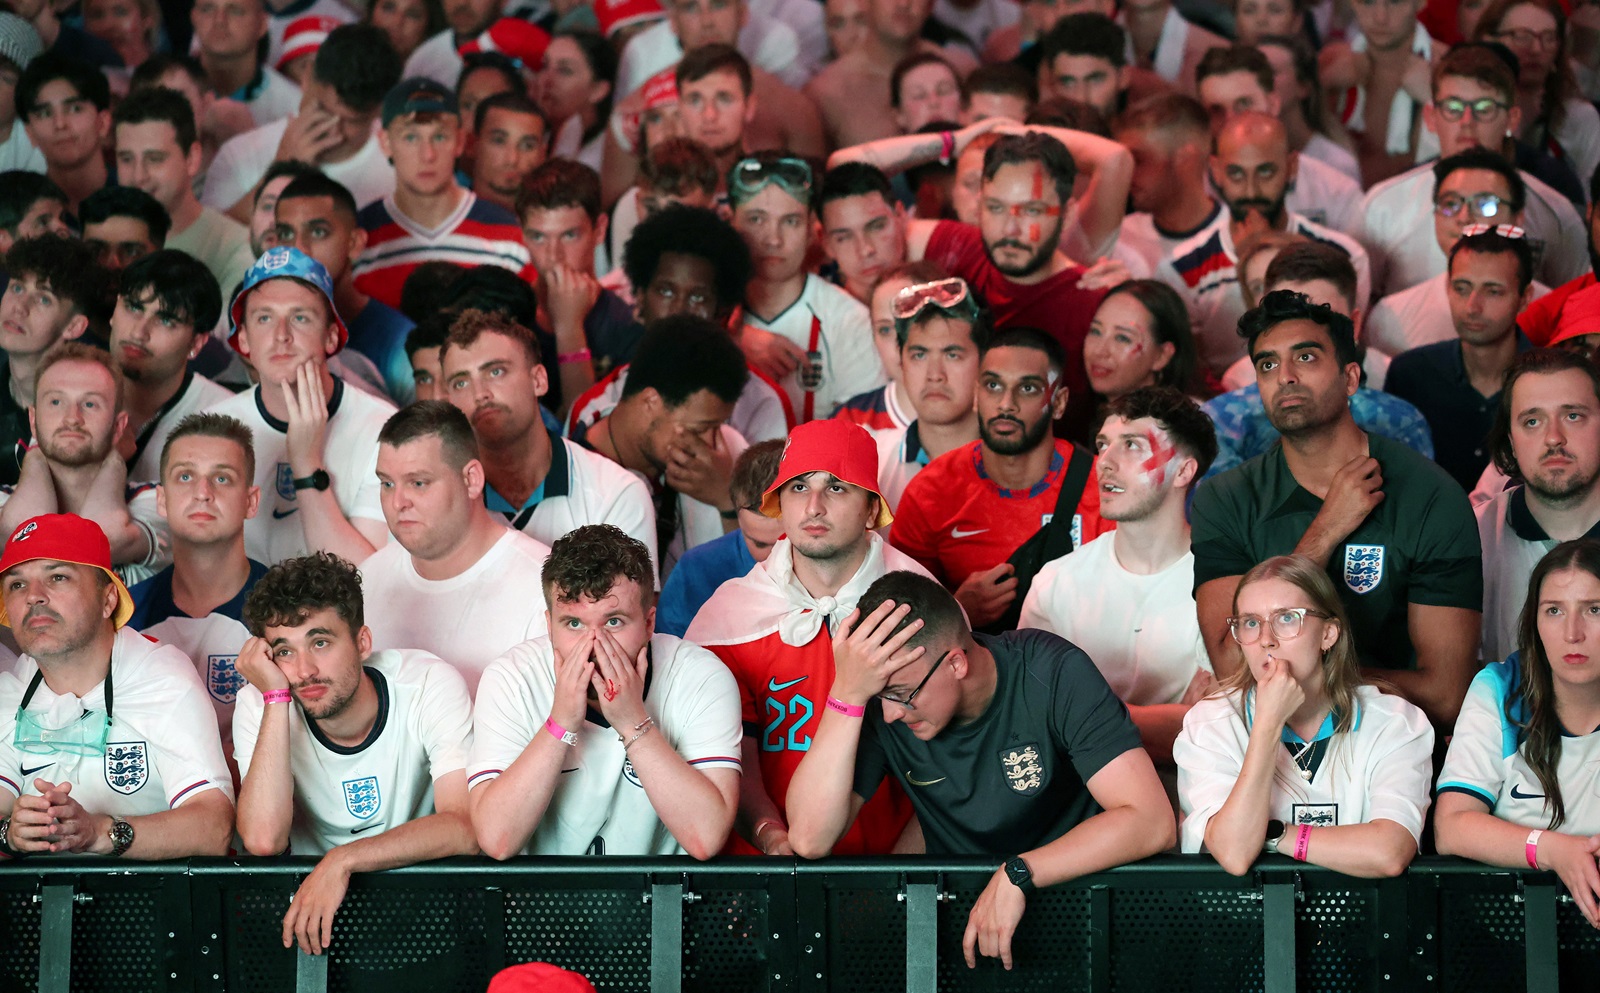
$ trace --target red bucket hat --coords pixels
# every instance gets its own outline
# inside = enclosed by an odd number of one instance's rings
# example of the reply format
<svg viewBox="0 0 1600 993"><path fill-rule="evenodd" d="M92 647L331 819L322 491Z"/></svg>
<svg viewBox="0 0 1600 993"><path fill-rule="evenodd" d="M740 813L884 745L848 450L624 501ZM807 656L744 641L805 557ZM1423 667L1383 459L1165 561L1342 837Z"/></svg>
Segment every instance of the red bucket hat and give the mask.
<svg viewBox="0 0 1600 993"><path fill-rule="evenodd" d="M496 974L489 984L487 993L595 993L595 988L583 975L546 963L535 962L509 967Z"/></svg>
<svg viewBox="0 0 1600 993"><path fill-rule="evenodd" d="M765 491L760 509L764 516L779 518L779 492L783 485L797 477L819 471L828 472L838 479L866 490L878 497L878 517L872 527L877 530L890 524L894 517L880 491L877 478L878 452L876 443L865 429L849 421L830 418L801 424L791 432L781 458L777 476L772 486Z"/></svg>
<svg viewBox="0 0 1600 993"><path fill-rule="evenodd" d="M22 523L9 538L0 557L0 575L27 561L44 560L70 563L101 570L108 576L118 592L119 605L114 616L115 627L122 628L135 610L130 593L112 567L109 541L100 527L90 520L71 514L49 514L34 517ZM12 626L4 602L0 599L0 625Z"/></svg>

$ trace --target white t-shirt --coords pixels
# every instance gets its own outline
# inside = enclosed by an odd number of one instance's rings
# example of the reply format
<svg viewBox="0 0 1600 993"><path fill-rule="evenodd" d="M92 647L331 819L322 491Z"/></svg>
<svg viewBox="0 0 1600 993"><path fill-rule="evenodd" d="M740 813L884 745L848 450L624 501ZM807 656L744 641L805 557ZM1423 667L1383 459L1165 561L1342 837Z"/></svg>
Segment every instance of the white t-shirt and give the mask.
<svg viewBox="0 0 1600 993"><path fill-rule="evenodd" d="M1354 154L1321 133L1313 132L1306 145L1301 151L1302 162L1306 156L1315 159L1330 166L1359 184L1361 180L1359 164Z"/></svg>
<svg viewBox="0 0 1600 993"><path fill-rule="evenodd" d="M660 820L623 749L617 732L592 708L577 728L578 744L563 757L563 772L544 815L524 851L535 855L675 855L685 851ZM719 768L739 770L742 729L739 692L731 672L710 651L671 636L657 634L651 640L651 660L644 700L646 710L675 751L696 770ZM474 716L475 735L468 772L473 789L501 775L543 729L553 707L555 675L553 650L547 637L519 644L484 672Z"/></svg>
<svg viewBox="0 0 1600 993"><path fill-rule="evenodd" d="M552 458L550 468L539 489L520 507L514 508L490 488L486 488L485 501L491 510L501 513L510 525L548 546L580 525L609 523L645 544L658 567L655 512L649 489L638 477L616 463L563 438L551 434Z"/></svg>
<svg viewBox="0 0 1600 993"><path fill-rule="evenodd" d="M417 573L412 557L398 541L392 541L361 564L366 625L371 629L374 649L396 648L419 649L447 660L461 673L469 692L474 695L484 668L519 643L547 633L541 573L550 547L509 526L502 537L475 563L460 575L444 580L427 580Z"/></svg>
<svg viewBox="0 0 1600 993"><path fill-rule="evenodd" d="M978 49L982 48L989 34L998 29L1016 24L1020 19L1022 6L1014 0L980 0L960 6L948 0L935 0L932 13L934 18L966 35Z"/></svg>
<svg viewBox="0 0 1600 993"><path fill-rule="evenodd" d="M246 227L212 207L203 207L195 222L181 232L170 233L165 242L164 248L180 250L203 263L214 276L226 299L240 282L255 260L250 241L250 233Z"/></svg>
<svg viewBox="0 0 1600 993"><path fill-rule="evenodd" d="M25 127L20 117L13 123L9 137L0 142L0 171L24 170L44 174L47 170L47 164L42 155L28 137Z"/></svg>
<svg viewBox="0 0 1600 993"><path fill-rule="evenodd" d="M1211 668L1192 602L1194 559L1191 551L1159 573L1145 576L1128 571L1118 561L1115 550L1117 531L1111 531L1044 565L1035 578L1021 609L1019 628L1035 628L1056 633L1085 651L1118 697L1126 704L1145 706L1180 702L1198 670Z"/></svg>
<svg viewBox="0 0 1600 993"><path fill-rule="evenodd" d="M72 796L90 812L134 816L163 812L209 790L219 790L232 801L233 789L208 697L190 660L176 647L156 643L126 627L117 632L111 653L112 721L105 755L89 756L29 751L14 745L17 711L39 666L24 654L11 672L0 673L0 787L15 796L38 793L33 780L72 784ZM27 708L47 728L64 728L91 710L102 720L105 709L104 681L80 698L70 694L56 695L42 679Z"/></svg>
<svg viewBox="0 0 1600 993"><path fill-rule="evenodd" d="M1437 793L1460 792L1485 802L1496 817L1527 828L1547 829L1550 817L1545 790L1524 756L1521 729L1507 717L1506 703L1511 701L1513 713L1520 717L1525 713L1519 700L1520 662L1516 659L1491 663L1476 674L1465 697L1438 782ZM1596 768L1600 766L1600 730L1583 729L1584 733L1570 734L1563 731L1555 778L1561 785L1566 818L1556 829L1573 835L1590 835L1600 832L1600 792L1593 789Z"/></svg>
<svg viewBox="0 0 1600 993"><path fill-rule="evenodd" d="M1211 214L1204 224L1192 231L1181 233L1168 233L1156 227L1152 214L1145 211L1126 214L1119 228L1118 248L1137 254L1147 271L1153 273L1163 259L1170 259L1177 246L1214 223L1218 215L1224 209L1220 202L1215 202Z"/></svg>
<svg viewBox="0 0 1600 993"><path fill-rule="evenodd" d="M234 93L233 98L243 103L249 110L258 127L266 125L296 113L301 105L302 95L300 88L287 78L265 64L261 69L263 76L261 86L251 94Z"/></svg>
<svg viewBox="0 0 1600 993"><path fill-rule="evenodd" d="M1381 294L1390 294L1410 287L1447 270L1447 258L1438 245L1433 224L1434 164L1429 162L1371 187L1360 207L1365 229L1361 240L1373 253L1374 285ZM1586 226L1569 200L1526 172L1521 173L1527 192L1523 224L1530 239L1543 248L1534 275L1546 285L1557 286L1589 272Z"/></svg>
<svg viewBox="0 0 1600 993"><path fill-rule="evenodd" d="M196 373L189 372L183 385L165 407L139 431L135 457L128 475L132 480L160 482L160 458L167 439L175 427L187 416L209 408L233 396L231 391Z"/></svg>
<svg viewBox="0 0 1600 993"><path fill-rule="evenodd" d="M363 664L378 693L379 715L364 743L351 747L330 743L294 703L290 723L290 764L294 782L294 816L289 839L295 855L316 855L367 836L372 829L387 830L434 813L433 783L444 776L465 768L472 741L471 705L464 682L455 668L426 652L391 650L373 653ZM242 777L248 777L264 709L261 691L249 684L240 691L234 718L235 755Z"/></svg>
<svg viewBox="0 0 1600 993"><path fill-rule="evenodd" d="M1581 99L1564 100L1565 117L1561 127L1556 130L1555 135L1567 154L1569 162L1587 194L1590 179L1600 165L1600 113L1593 104Z"/></svg>
<svg viewBox="0 0 1600 993"><path fill-rule="evenodd" d="M810 71L803 63L799 38L793 27L750 9L739 35L737 47L753 65L766 70L791 87L800 88L810 77ZM641 32L629 41L620 58L615 91L620 98L631 94L656 74L675 65L683 56L682 47L669 22L663 19Z"/></svg>
<svg viewBox="0 0 1600 993"><path fill-rule="evenodd" d="M260 386L211 407L212 412L233 416L249 427L253 436L256 470L254 483L262 490L257 516L244 522L247 555L269 566L313 552L306 540L287 452L287 424L269 414L260 398ZM362 519L384 523L376 470L379 432L396 409L389 402L347 386L335 378L325 438L324 465L331 478L331 489L343 514L352 521Z"/></svg>
<svg viewBox="0 0 1600 993"><path fill-rule="evenodd" d="M1359 237L1363 227L1361 208L1362 187L1359 181L1351 178L1336 168L1312 156L1303 154L1299 157L1296 181L1285 199L1288 210L1313 222L1354 237Z"/></svg>
<svg viewBox="0 0 1600 993"><path fill-rule="evenodd" d="M423 77L434 80L454 92L465 64L458 51L453 29L447 28L423 41L408 58L401 78Z"/></svg>
<svg viewBox="0 0 1600 993"><path fill-rule="evenodd" d="M1269 815L1287 824L1329 827L1368 823L1379 818L1395 821L1419 839L1429 801L1434 732L1422 710L1398 696L1383 694L1369 684L1357 688L1355 726L1349 733L1335 737L1332 714L1310 744L1285 729L1286 747L1277 749ZM1202 851L1206 826L1225 803L1237 782L1248 742L1254 689L1242 700L1239 693L1205 698L1190 710L1174 746L1181 812L1180 847L1185 854ZM1312 753L1297 763L1293 753L1309 746ZM1300 767L1310 767L1315 773L1310 781L1301 778Z"/></svg>
<svg viewBox="0 0 1600 993"><path fill-rule="evenodd" d="M808 420L806 398L811 397L811 419L828 418L841 402L884 384L888 380L874 344L869 310L846 291L808 273L802 293L794 303L768 323L746 309L745 318L747 325L776 333L809 352L814 318L820 325L815 349L821 353L821 383L810 395L802 387L798 369L777 384L786 391L798 424Z"/></svg>
<svg viewBox="0 0 1600 993"><path fill-rule="evenodd" d="M251 194L272 163L288 124L286 117L236 136L222 145L207 172L206 183L201 199L206 205L225 212L241 199ZM354 156L339 162L316 163L324 174L346 186L359 208L392 192L395 186L394 171L379 146L375 133Z"/></svg>
<svg viewBox="0 0 1600 993"><path fill-rule="evenodd" d="M1448 289L1448 273L1442 272L1417 285L1386 296L1374 306L1364 325L1362 338L1370 347L1393 357L1411 349L1438 342L1456 340L1457 334L1449 308ZM1531 285L1532 299L1537 299L1551 291L1542 283L1536 281Z"/></svg>

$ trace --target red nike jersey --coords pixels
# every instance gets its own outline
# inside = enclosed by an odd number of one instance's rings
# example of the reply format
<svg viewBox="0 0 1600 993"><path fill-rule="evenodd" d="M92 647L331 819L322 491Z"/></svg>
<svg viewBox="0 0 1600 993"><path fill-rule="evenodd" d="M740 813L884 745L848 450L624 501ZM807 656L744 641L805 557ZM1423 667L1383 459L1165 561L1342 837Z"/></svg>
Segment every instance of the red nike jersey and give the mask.
<svg viewBox="0 0 1600 993"><path fill-rule="evenodd" d="M903 494L890 530L890 543L927 568L947 589L956 590L969 576L1000 564L1053 517L1074 443L1057 438L1049 472L1028 491L1002 489L982 470L981 441L965 445L933 460L910 480ZM1092 467L1072 523L1075 549L1115 527L1100 517L1097 472Z"/></svg>
<svg viewBox="0 0 1600 993"><path fill-rule="evenodd" d="M784 812L790 781L809 747L833 681L834 669L831 636L825 625L808 644L799 649L784 644L778 632L743 644L708 646L729 667L739 684L746 735L755 739L760 751L760 767L766 791ZM911 817L911 804L896 780L889 779L863 807L855 822L832 850L835 855L872 855L889 853ZM725 854L760 855L757 850L734 833Z"/></svg>

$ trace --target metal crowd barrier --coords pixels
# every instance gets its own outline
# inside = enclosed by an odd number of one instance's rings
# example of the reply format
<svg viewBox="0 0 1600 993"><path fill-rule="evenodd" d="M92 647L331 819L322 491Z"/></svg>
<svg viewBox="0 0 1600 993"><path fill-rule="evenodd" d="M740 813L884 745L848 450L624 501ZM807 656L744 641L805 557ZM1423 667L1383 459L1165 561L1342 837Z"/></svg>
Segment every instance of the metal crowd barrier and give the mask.
<svg viewBox="0 0 1600 993"><path fill-rule="evenodd" d="M546 961L584 973L600 991L714 993L756 991L963 993L970 991L1227 991L1600 991L1600 940L1548 872L1490 869L1452 859L1421 859L1398 880L1361 880L1273 856L1239 879L1200 858L1163 857L1055 887L1032 898L1015 943L1015 970L984 960L972 971L962 961L961 940L969 912L994 869L984 861L854 860L523 859L504 863L462 858L356 878L336 923L332 952L315 958L281 946L281 920L293 891L315 861L206 859L160 864L33 860L0 866L0 991L131 993L162 991L481 993L496 970L522 961Z"/></svg>

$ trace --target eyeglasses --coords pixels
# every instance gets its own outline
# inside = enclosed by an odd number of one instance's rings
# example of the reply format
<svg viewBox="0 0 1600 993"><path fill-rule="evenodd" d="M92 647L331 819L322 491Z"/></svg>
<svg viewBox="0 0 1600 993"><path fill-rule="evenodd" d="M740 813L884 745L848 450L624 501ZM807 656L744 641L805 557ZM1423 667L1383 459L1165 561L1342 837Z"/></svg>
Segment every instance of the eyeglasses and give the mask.
<svg viewBox="0 0 1600 993"><path fill-rule="evenodd" d="M1470 215L1484 221L1492 220L1503 215L1508 216L1512 213L1512 206L1509 201L1497 195L1489 193L1482 193L1464 197L1453 194L1446 194L1437 200L1434 207L1435 213L1448 218L1458 217L1464 209L1469 211Z"/></svg>
<svg viewBox="0 0 1600 993"><path fill-rule="evenodd" d="M1461 232L1462 237L1471 237L1492 232L1504 238L1519 240L1526 238L1526 231L1520 226L1506 224L1502 225L1471 224L1464 227Z"/></svg>
<svg viewBox="0 0 1600 993"><path fill-rule="evenodd" d="M959 278L953 277L936 281L908 286L897 293L892 302L892 316L898 321L910 321L930 305L949 315L971 320L976 318L978 308L967 283Z"/></svg>
<svg viewBox="0 0 1600 993"><path fill-rule="evenodd" d="M1488 97L1468 101L1452 97L1434 101L1434 106L1437 111L1446 121L1453 122L1459 121L1468 111L1475 122L1485 122L1508 110L1510 105Z"/></svg>
<svg viewBox="0 0 1600 993"><path fill-rule="evenodd" d="M1498 32L1494 36L1503 41L1509 41L1516 45L1530 48L1536 46L1551 49L1557 48L1561 43L1561 37L1558 31L1552 30L1537 32L1530 29L1512 29Z"/></svg>
<svg viewBox="0 0 1600 993"><path fill-rule="evenodd" d="M729 176L730 191L738 201L749 199L771 183L776 183L787 192L804 203L809 203L814 177L810 164L801 159L787 156L771 160L749 158L739 161L731 170Z"/></svg>
<svg viewBox="0 0 1600 993"><path fill-rule="evenodd" d="M1254 614L1237 615L1227 618L1230 631L1235 641L1244 646L1256 643L1269 623L1276 638L1283 641L1291 640L1301 635L1306 615L1327 619L1332 615L1310 608L1286 608L1275 611L1266 619Z"/></svg>
<svg viewBox="0 0 1600 993"><path fill-rule="evenodd" d="M941 655L914 689L905 697L901 699L887 693L876 694L879 700L895 704L904 709L912 709L916 698L943 662L955 650L950 650Z"/></svg>

